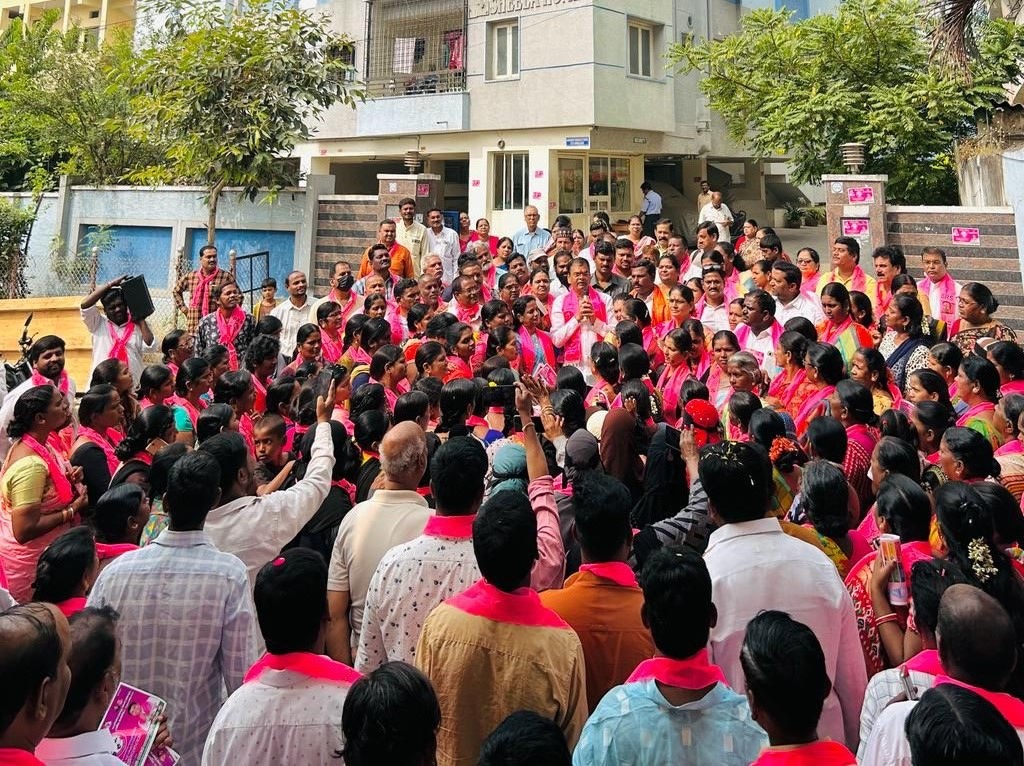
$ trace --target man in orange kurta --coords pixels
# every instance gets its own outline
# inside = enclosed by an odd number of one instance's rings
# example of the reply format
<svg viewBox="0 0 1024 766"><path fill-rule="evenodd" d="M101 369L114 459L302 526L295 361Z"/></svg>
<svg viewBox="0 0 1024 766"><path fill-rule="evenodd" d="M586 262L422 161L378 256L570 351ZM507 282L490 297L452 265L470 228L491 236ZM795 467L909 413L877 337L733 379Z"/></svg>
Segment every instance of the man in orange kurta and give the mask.
<svg viewBox="0 0 1024 766"><path fill-rule="evenodd" d="M412 256L409 250L396 241L396 224L390 220L383 220L379 223L378 234L378 243L382 243L388 247L391 259L390 271L398 277L413 278L417 275ZM364 252L359 265L358 279L362 279L372 271L369 255L369 246Z"/></svg>
<svg viewBox="0 0 1024 766"><path fill-rule="evenodd" d="M541 592L541 603L556 613L573 628L581 642L585 659L588 709L591 713L607 692L625 681L641 662L654 656L655 649L650 632L642 622L641 613L644 598L633 571L626 562L630 549L632 532L629 521L629 509L633 506L627 487L617 480L604 474L591 474L574 485L573 504L575 511L576 533L581 545L583 562L579 572L567 579L563 588Z"/></svg>

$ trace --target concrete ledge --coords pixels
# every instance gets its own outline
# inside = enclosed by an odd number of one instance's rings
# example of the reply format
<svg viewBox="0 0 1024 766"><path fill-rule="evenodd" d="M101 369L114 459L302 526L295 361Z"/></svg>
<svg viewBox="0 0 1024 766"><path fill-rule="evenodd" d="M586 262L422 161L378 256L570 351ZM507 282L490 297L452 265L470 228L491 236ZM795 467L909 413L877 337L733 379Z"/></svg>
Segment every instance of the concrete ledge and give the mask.
<svg viewBox="0 0 1024 766"><path fill-rule="evenodd" d="M92 359L92 339L80 317L79 308L83 296L63 296L5 300L0 300L0 351L7 362L14 363L20 358L20 350L17 344L27 315L33 312L33 319L28 331L38 337L48 334L56 334L66 341L66 369L75 382L78 391L87 390Z"/></svg>

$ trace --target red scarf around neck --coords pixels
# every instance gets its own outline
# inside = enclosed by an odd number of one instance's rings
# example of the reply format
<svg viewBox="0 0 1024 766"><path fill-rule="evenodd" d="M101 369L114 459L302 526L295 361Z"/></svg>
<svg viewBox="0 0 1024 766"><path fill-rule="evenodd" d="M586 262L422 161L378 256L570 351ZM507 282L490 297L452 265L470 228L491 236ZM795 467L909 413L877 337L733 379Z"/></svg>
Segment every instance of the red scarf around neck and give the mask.
<svg viewBox="0 0 1024 766"><path fill-rule="evenodd" d="M226 318L220 310L216 310L216 319L220 344L224 345L228 349L229 363L229 369L234 371L239 369L238 356L235 341L245 322L246 314L240 307L236 306Z"/></svg>
<svg viewBox="0 0 1024 766"><path fill-rule="evenodd" d="M110 353L110 358L114 358L126 364L128 363L127 346L134 332L136 326L134 322L130 320L122 327L119 336L117 326L112 322L107 320L110 337L113 344Z"/></svg>
<svg viewBox="0 0 1024 766"><path fill-rule="evenodd" d="M90 427L82 425L79 428L79 435L97 446L103 451L111 476L115 475L119 462L115 454L114 447L112 441L119 440L119 434L112 429L107 429L106 433L102 434Z"/></svg>
<svg viewBox="0 0 1024 766"><path fill-rule="evenodd" d="M653 679L669 686L691 690L701 689L716 683L728 685L724 674L720 667L711 663L707 649L702 649L692 656L684 659L677 659L660 656L641 662L625 682L634 683Z"/></svg>
<svg viewBox="0 0 1024 766"><path fill-rule="evenodd" d="M21 437L21 441L33 452L43 460L48 470L50 479L54 486L58 503L62 505L68 505L73 498L73 491L71 483L67 477L66 472L55 452L48 446L41 444L30 434L26 433Z"/></svg>
<svg viewBox="0 0 1024 766"><path fill-rule="evenodd" d="M256 681L268 670L282 670L294 672L314 679L349 686L362 678L362 674L350 667L329 657L308 652L294 652L283 654L275 654L265 653L246 673L243 683L251 683Z"/></svg>

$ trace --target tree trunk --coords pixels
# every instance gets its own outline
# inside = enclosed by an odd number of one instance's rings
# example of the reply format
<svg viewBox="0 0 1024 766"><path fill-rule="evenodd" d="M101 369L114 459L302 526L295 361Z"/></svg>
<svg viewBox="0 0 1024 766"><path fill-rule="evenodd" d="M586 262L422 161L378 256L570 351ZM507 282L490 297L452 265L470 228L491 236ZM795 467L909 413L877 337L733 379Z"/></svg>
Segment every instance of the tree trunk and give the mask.
<svg viewBox="0 0 1024 766"><path fill-rule="evenodd" d="M216 229L216 220L219 196L226 184L223 180L219 180L209 191L208 204L207 244L214 244Z"/></svg>

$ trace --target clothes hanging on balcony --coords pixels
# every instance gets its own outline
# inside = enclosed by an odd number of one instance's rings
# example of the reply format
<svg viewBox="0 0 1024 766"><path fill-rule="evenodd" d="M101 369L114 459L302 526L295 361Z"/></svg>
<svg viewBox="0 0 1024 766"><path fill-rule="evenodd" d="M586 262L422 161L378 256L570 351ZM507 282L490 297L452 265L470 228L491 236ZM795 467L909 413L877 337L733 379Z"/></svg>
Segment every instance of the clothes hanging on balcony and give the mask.
<svg viewBox="0 0 1024 766"><path fill-rule="evenodd" d="M395 38L394 42L393 61L393 72L397 74L411 74L413 71L414 60L417 42L417 38Z"/></svg>
<svg viewBox="0 0 1024 766"><path fill-rule="evenodd" d="M444 58L447 59L447 68L450 70L463 70L463 64L464 38L462 30L446 31L443 36L445 48Z"/></svg>

